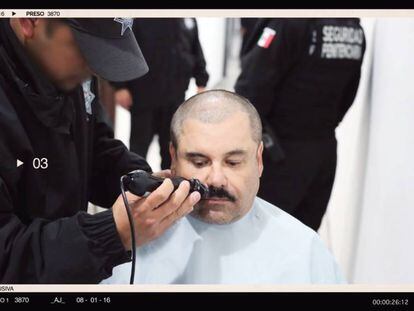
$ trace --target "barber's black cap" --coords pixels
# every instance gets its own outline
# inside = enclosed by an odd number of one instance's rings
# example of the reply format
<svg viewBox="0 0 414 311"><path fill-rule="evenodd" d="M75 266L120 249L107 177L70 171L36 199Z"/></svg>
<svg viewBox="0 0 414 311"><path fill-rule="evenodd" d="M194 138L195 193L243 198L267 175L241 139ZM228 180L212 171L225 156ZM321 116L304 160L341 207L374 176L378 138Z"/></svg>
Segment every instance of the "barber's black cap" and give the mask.
<svg viewBox="0 0 414 311"><path fill-rule="evenodd" d="M75 19L64 19L71 28L79 47L89 66L97 75L109 81L118 82L132 80L140 77L148 72L148 66L143 56L132 30L133 18L77 18Z"/></svg>

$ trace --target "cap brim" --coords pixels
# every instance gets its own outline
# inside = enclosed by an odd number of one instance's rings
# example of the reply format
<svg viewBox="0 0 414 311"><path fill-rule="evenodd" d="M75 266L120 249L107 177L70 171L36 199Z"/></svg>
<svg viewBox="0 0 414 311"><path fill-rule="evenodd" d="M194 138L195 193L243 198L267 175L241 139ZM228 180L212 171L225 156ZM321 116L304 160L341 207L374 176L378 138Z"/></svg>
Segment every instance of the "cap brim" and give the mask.
<svg viewBox="0 0 414 311"><path fill-rule="evenodd" d="M72 28L73 33L82 53L91 69L99 76L106 80L116 82L120 82L132 80L140 77L146 74L149 69L147 64L132 31L126 31L124 35L121 39L113 38L102 38L85 33Z"/></svg>

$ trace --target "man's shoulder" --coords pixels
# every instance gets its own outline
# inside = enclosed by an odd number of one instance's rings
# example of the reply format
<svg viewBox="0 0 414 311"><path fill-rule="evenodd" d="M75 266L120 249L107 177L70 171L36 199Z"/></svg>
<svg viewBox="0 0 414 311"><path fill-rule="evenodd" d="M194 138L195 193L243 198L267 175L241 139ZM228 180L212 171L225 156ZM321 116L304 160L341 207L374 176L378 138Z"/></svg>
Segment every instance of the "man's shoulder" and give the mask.
<svg viewBox="0 0 414 311"><path fill-rule="evenodd" d="M279 231L291 232L302 237L314 238L317 234L314 230L307 226L291 215L274 205L256 196L254 203L256 207L257 213L261 214L268 219L270 226Z"/></svg>
<svg viewBox="0 0 414 311"><path fill-rule="evenodd" d="M256 197L254 204L255 206L255 218L260 220L263 232L267 236L273 236L273 241L276 246L288 247L290 253L294 252L305 253L309 253L313 251L316 245L324 245L324 243L316 232L291 215L274 205L260 198Z"/></svg>
<svg viewBox="0 0 414 311"><path fill-rule="evenodd" d="M344 281L335 259L330 251L318 234L313 230L295 218L274 205L260 198L255 198L255 206L256 214L262 217L264 226L263 230L268 238L266 240L275 245L266 249L270 250L269 254L270 258L284 256L284 258L291 258L289 264L293 265L304 273L309 273L313 283L335 283Z"/></svg>

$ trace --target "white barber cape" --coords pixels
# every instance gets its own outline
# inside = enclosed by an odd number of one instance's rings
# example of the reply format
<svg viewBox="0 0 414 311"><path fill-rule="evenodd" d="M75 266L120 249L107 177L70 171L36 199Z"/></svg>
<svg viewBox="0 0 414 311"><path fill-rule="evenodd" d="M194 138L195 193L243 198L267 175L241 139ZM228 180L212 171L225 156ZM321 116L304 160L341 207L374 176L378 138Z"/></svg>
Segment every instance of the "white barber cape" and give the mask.
<svg viewBox="0 0 414 311"><path fill-rule="evenodd" d="M280 209L256 196L252 209L241 219L231 224L223 225L217 225L204 223L190 216L183 219L172 227L161 237L137 249L137 259L135 279L136 284L260 284L332 284L345 282L332 255L324 245L317 233ZM108 284L129 284L131 262L113 268L113 275L101 283Z"/></svg>

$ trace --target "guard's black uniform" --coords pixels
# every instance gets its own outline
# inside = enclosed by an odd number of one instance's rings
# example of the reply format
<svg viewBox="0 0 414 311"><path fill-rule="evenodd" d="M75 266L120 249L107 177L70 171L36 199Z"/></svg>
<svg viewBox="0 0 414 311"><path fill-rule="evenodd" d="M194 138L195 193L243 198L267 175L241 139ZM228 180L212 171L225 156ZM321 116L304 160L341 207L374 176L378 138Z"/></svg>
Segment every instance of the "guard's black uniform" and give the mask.
<svg viewBox="0 0 414 311"><path fill-rule="evenodd" d="M358 19L261 19L255 33L247 44L247 51L242 60L242 71L235 86L236 92L250 99L259 112L267 130L265 135L264 170L259 195L295 216L314 229L318 229L329 199L336 169L336 148L335 129L353 102L359 85L361 66L365 48L365 38ZM281 160L282 155L276 146L279 141L285 159Z"/></svg>
<svg viewBox="0 0 414 311"><path fill-rule="evenodd" d="M134 33L145 57L150 70L146 76L128 83L127 87L133 95L133 105L131 109L131 127L130 150L139 154L145 156L154 135L158 133L162 161L161 166L164 170L170 167L170 158L168 148L170 137L169 127L174 112L183 101L191 78L194 77L197 86L206 86L209 76L206 70L206 64L198 36L197 24L195 19L172 18L152 19L135 19L134 28Z"/></svg>
<svg viewBox="0 0 414 311"><path fill-rule="evenodd" d="M56 89L29 60L9 24L7 19L0 23L0 283L97 283L111 275L113 267L130 259L118 236L111 209L92 216L86 213L88 201L110 208L120 193L119 180L121 175L138 168L151 171L144 159L128 151L120 141L113 139L113 133L107 122L97 99L93 100L91 106L86 107L82 86L68 94L61 94ZM25 163L17 167L17 159Z"/></svg>

